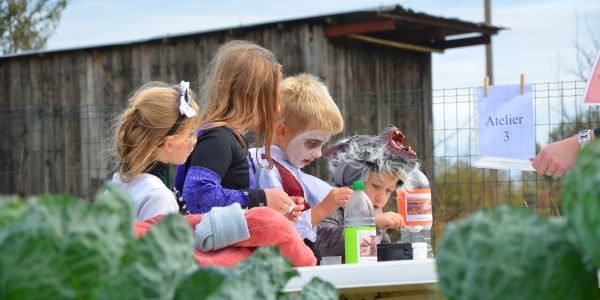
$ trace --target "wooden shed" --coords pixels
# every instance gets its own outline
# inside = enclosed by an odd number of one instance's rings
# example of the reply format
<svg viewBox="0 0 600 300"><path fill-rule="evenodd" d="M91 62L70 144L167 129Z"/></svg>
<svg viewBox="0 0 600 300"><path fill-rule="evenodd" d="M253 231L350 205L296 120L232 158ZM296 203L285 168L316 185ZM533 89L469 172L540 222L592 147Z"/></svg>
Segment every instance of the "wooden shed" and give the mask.
<svg viewBox="0 0 600 300"><path fill-rule="evenodd" d="M431 53L457 47L486 44L501 28L425 14L395 6L391 7L349 12L149 39L145 40L71 49L36 52L0 57L0 137L2 141L0 152L0 194L12 193L29 194L48 192L87 196L105 181L110 170L105 154L111 145L107 141L115 113L124 107L129 93L144 82L158 80L174 83L180 80L194 80L193 88L198 89L203 72L219 45L231 39L250 40L272 50L282 64L287 75L303 72L313 73L324 80L344 114L347 133L375 133L391 122L404 130L409 141L426 161L433 153L431 89Z"/></svg>

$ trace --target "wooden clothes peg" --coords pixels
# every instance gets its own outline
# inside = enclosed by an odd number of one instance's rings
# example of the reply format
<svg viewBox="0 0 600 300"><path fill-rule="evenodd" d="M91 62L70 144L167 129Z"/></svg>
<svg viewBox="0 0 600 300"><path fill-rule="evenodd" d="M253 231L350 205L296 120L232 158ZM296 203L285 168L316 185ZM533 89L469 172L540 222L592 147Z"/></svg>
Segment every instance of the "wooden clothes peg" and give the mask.
<svg viewBox="0 0 600 300"><path fill-rule="evenodd" d="M523 95L524 93L525 76L525 74L521 73L520 76L520 95Z"/></svg>
<svg viewBox="0 0 600 300"><path fill-rule="evenodd" d="M486 76L484 78L484 97L488 97L489 78L490 77Z"/></svg>

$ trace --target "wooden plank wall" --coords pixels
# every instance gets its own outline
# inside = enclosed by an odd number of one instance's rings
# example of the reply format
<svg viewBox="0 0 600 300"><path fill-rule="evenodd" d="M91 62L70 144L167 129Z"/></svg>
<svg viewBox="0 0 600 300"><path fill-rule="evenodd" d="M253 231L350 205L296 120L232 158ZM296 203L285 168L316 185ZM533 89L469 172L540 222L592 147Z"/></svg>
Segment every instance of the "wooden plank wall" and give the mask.
<svg viewBox="0 0 600 300"><path fill-rule="evenodd" d="M422 157L432 157L431 74L431 58L429 54L412 52L344 40L331 41L324 38L322 26L301 24L297 25L248 31L240 29L129 45L86 49L0 59L0 173L0 194L15 193L26 195L42 193L67 193L89 198L110 175L110 132L118 112L125 107L128 95L138 86L151 80L159 80L174 83L184 79L193 81L192 87L197 91L201 83L201 77L219 45L230 39L245 39L254 41L272 50L282 64L287 75L303 72L313 73L324 79L344 115L346 127L344 134L365 133L376 133L391 122L401 128Z"/></svg>

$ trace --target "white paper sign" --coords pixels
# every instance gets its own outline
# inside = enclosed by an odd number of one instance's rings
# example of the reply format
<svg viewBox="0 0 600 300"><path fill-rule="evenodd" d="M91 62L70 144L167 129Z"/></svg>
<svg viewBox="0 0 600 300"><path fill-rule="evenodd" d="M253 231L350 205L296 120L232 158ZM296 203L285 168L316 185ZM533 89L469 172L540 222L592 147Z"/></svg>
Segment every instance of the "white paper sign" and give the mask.
<svg viewBox="0 0 600 300"><path fill-rule="evenodd" d="M479 150L480 159L474 166L485 168L502 169L533 170L529 158L535 157L535 139L532 94L532 85L524 85L524 93L520 95L520 85L508 85L506 86L488 86L488 96L484 97L482 88L476 89Z"/></svg>

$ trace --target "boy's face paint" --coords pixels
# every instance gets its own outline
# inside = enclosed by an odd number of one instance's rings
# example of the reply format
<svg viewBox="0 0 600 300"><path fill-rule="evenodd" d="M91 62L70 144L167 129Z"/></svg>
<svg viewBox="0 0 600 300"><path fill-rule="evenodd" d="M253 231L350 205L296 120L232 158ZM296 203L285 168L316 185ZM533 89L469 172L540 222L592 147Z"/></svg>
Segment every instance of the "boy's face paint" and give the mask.
<svg viewBox="0 0 600 300"><path fill-rule="evenodd" d="M307 131L299 134L292 138L290 142L287 145L286 154L289 162L296 167L301 168L311 163L322 156L322 146L330 139L331 135L330 133L323 131Z"/></svg>

